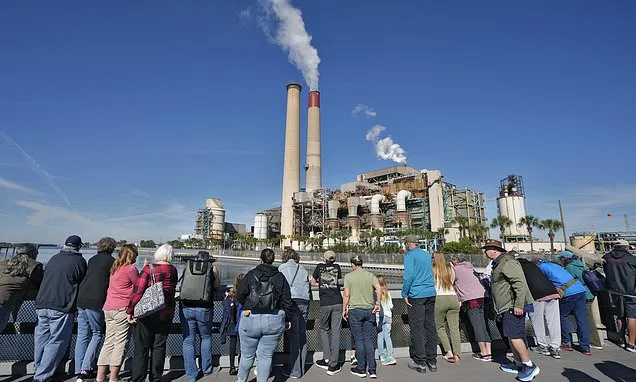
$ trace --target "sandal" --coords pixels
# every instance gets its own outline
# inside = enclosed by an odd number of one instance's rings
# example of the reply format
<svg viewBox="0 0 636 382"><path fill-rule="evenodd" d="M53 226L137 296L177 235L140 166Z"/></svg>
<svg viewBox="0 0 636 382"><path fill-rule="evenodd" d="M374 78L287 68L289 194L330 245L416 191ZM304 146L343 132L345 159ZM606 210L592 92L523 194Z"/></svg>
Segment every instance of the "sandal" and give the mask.
<svg viewBox="0 0 636 382"><path fill-rule="evenodd" d="M447 357L449 356L445 355L444 354L443 359L446 361L450 363L455 363L456 361L455 357L457 356L453 356Z"/></svg>
<svg viewBox="0 0 636 382"><path fill-rule="evenodd" d="M492 360L492 355L488 354L489 355L482 355L481 353L472 354L474 359L486 362L491 362Z"/></svg>
<svg viewBox="0 0 636 382"><path fill-rule="evenodd" d="M458 365L460 364L461 359L459 355L455 355L454 358L455 362L454 363Z"/></svg>

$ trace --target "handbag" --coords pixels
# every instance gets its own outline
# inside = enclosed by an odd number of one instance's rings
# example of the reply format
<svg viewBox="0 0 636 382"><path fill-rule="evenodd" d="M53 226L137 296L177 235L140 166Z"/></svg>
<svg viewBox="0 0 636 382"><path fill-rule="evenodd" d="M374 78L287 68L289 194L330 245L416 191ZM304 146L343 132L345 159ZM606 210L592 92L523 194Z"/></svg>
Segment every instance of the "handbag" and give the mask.
<svg viewBox="0 0 636 382"><path fill-rule="evenodd" d="M151 284L144 292L142 297L134 308L134 318L140 318L145 317L164 309L166 305L162 282L161 281L157 282L155 279L154 269L152 265L150 265Z"/></svg>

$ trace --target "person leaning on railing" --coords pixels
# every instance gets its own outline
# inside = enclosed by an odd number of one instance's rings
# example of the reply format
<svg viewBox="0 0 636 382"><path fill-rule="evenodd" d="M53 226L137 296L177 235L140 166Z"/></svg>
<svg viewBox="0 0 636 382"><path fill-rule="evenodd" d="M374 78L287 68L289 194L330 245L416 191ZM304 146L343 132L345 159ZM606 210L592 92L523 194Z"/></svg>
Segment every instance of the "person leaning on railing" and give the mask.
<svg viewBox="0 0 636 382"><path fill-rule="evenodd" d="M38 249L34 244L20 244L15 247L15 254L11 259L0 261L0 334L5 328L11 315L15 318L25 298L29 292L38 289L42 280L43 274L43 268L42 264L36 261Z"/></svg>

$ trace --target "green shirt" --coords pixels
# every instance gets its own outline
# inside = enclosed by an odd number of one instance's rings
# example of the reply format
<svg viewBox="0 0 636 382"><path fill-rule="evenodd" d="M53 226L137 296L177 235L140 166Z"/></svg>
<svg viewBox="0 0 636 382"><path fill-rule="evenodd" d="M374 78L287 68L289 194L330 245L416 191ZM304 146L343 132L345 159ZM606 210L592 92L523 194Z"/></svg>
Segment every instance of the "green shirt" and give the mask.
<svg viewBox="0 0 636 382"><path fill-rule="evenodd" d="M345 275L344 282L344 287L350 291L349 308L369 309L373 309L375 305L374 292L374 285L379 284L376 276L362 268L358 268L352 272Z"/></svg>

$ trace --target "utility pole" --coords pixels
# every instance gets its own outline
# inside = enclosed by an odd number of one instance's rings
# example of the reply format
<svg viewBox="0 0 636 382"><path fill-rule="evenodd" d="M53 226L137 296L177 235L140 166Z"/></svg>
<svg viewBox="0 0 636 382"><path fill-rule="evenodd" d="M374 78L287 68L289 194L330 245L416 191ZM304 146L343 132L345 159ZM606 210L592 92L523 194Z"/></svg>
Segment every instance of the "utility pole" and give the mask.
<svg viewBox="0 0 636 382"><path fill-rule="evenodd" d="M563 212L562 207L560 199L558 202L559 206L560 216L562 225L562 229L564 240L564 245L567 245L567 236L566 229Z"/></svg>

